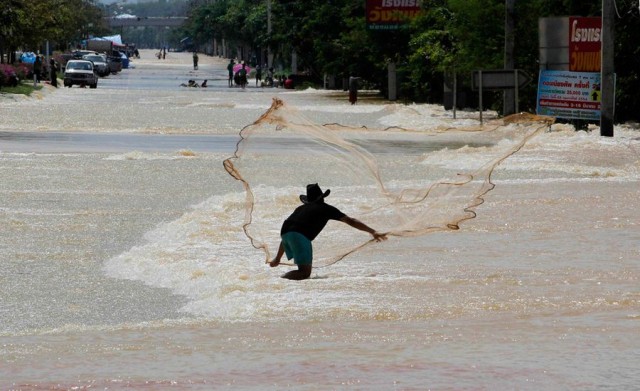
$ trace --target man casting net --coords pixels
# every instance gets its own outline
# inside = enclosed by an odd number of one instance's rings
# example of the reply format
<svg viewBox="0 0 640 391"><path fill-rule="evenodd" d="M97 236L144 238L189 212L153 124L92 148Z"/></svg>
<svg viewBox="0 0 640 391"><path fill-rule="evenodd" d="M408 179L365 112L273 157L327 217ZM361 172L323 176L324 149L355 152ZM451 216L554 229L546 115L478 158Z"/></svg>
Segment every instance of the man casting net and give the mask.
<svg viewBox="0 0 640 391"><path fill-rule="evenodd" d="M494 186L490 176L500 163L523 147L530 139L547 128L551 121L547 118L533 116L507 118L482 127L476 126L445 128L441 126L418 130L401 125L376 129L338 124L318 124L279 99L274 99L271 107L257 120L240 131L240 137L235 155L223 162L227 172L242 183L246 192L244 230L252 246L263 251L266 263L271 260L278 245L281 221L300 204L299 195L307 184L317 183L331 189L331 202L348 214L392 238L426 235L432 232L459 229L462 223L476 216L477 208ZM329 220L328 228L313 241L314 267L331 265L375 242L372 237ZM391 105L390 110L403 110Z"/></svg>

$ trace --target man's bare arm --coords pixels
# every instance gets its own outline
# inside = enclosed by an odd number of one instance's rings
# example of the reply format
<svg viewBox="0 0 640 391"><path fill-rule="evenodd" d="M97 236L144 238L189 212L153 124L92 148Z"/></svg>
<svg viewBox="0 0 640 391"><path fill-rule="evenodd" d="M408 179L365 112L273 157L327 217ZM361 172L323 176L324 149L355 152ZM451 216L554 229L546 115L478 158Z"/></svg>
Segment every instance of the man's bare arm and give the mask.
<svg viewBox="0 0 640 391"><path fill-rule="evenodd" d="M339 220L359 230L370 233L376 241L382 241L387 239L386 234L379 233L375 230L362 222L354 218L347 216L345 216Z"/></svg>

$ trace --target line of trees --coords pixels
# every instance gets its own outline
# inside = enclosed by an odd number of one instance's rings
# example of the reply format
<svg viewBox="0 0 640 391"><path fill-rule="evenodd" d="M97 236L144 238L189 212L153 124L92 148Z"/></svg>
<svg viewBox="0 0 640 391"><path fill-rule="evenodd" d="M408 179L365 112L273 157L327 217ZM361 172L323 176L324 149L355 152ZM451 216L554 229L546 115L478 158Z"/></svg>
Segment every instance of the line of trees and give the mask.
<svg viewBox="0 0 640 391"><path fill-rule="evenodd" d="M65 49L74 42L78 42L91 34L102 34L109 31L103 21L103 14L101 8L92 0L40 0L36 1L14 0L0 0L0 61L15 62L14 54L16 50L37 51L41 49L45 41L50 41L51 45Z"/></svg>
<svg viewBox="0 0 640 391"><path fill-rule="evenodd" d="M297 54L299 68L320 79L325 73L341 78L353 72L364 78L372 85L385 93L388 62L396 62L400 81L400 97L408 100L439 103L443 101L443 83L455 68L463 87L470 82L472 71L479 69L498 69L503 67L505 34L505 0L422 0L422 14L398 30L375 31L367 29L365 17L365 0L272 0L272 32L267 34L267 0L215 0L204 2L194 2L190 11L190 20L182 34L192 37L196 45L223 39L229 44L249 46L257 60L268 46L286 68L292 52ZM617 0L619 17L616 21L616 67L617 79L616 120L621 121L636 119L640 98L635 92L640 89L640 47L637 42L640 31L640 18L638 0ZM601 16L601 0L531 0L515 2L515 67L538 75L538 18L552 16ZM535 82L520 92L520 109L531 111L535 109ZM495 107L499 108L501 101L496 93Z"/></svg>
<svg viewBox="0 0 640 391"><path fill-rule="evenodd" d="M477 69L502 68L504 61L505 23L505 0L422 0L423 13L397 30L376 31L367 29L365 18L365 0L271 0L271 35L267 31L267 0L201 0L190 2L189 23L172 37L191 37L196 45L224 39L228 46L249 47L248 57L262 62L266 48L270 48L275 57L275 62L285 68L290 67L291 53L297 53L298 67L320 81L325 74L337 76L338 81L353 73L364 78L372 88L377 88L386 93L387 63L392 62L397 65L401 98L406 100L439 103L443 101L443 86L455 68L463 89L468 88L471 72ZM14 62L13 53L17 50L39 50L46 39L55 47L64 50L90 35L104 35L110 33L103 19L105 8L94 0L0 0L0 61ZM637 0L616 0L618 15L615 26L616 36L616 121L638 119L637 109L640 101L640 46L636 41L640 33L640 14ZM601 16L601 0L531 0L515 2L515 67L536 75L538 71L538 18L552 16ZM534 82L520 92L520 109L534 111L536 87ZM180 13L180 1L164 1L172 12ZM500 107L500 96L495 94L495 109Z"/></svg>

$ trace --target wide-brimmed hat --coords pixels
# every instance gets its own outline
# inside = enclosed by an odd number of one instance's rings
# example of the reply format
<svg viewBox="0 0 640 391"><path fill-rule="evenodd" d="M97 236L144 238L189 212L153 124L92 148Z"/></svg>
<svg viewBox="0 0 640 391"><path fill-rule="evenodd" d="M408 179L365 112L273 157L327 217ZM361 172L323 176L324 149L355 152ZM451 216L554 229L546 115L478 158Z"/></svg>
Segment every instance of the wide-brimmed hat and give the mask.
<svg viewBox="0 0 640 391"><path fill-rule="evenodd" d="M313 184L308 184L306 188L307 195L300 195L300 200L306 204L315 202L323 199L330 194L330 190L328 189L323 193L321 189L317 183Z"/></svg>

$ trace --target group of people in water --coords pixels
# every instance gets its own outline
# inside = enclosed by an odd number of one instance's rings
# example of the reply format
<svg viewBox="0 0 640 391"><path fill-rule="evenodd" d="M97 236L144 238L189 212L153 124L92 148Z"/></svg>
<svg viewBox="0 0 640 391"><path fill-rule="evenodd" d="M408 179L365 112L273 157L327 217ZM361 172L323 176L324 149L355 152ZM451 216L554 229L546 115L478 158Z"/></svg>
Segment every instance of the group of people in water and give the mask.
<svg viewBox="0 0 640 391"><path fill-rule="evenodd" d="M283 75L275 75L273 67L266 68L266 63L264 67L257 65L255 68L255 86L258 87L293 88L293 80ZM238 86L244 89L248 84L250 69L243 61L239 63L240 67L232 58L227 66L228 74L228 87ZM186 83L181 83L180 86L184 87L207 88L207 82L206 78L200 85L196 80L191 79ZM194 70L197 70L197 56L194 52ZM263 80L263 69L267 69L266 75Z"/></svg>
<svg viewBox="0 0 640 391"><path fill-rule="evenodd" d="M261 67L259 63L255 68L255 82L257 87L293 88L293 79L284 75L276 75L272 67L265 65ZM249 76L251 69L243 61L236 63L232 58L227 65L229 87L237 87L245 88L249 83ZM207 87L207 82L206 78L200 85L196 80L191 79L186 83L181 83L180 86L185 87L191 87L198 88ZM198 71L198 54L194 52L193 69Z"/></svg>
<svg viewBox="0 0 640 391"><path fill-rule="evenodd" d="M295 86L293 79L284 75L275 75L273 67L269 67L265 64L263 68L259 63L255 68L255 87L282 87L286 89L291 89ZM227 66L228 74L228 87L240 86L243 90L247 86L250 70L244 61L237 63L231 58ZM349 101L353 106L357 103L359 86L361 78L351 74L348 81ZM198 88L207 87L207 80L205 79L202 84L198 84L195 80L189 80L188 83L182 83L181 86ZM198 56L196 52L193 53L194 70L198 70ZM267 69L266 74L263 81L263 69Z"/></svg>
<svg viewBox="0 0 640 391"><path fill-rule="evenodd" d="M265 63L264 68L258 64L255 68L255 87L276 87L293 88L293 81L283 75L275 75L273 67L268 67ZM237 66L232 58L227 66L229 78L229 87L233 87L234 84L243 88L248 84L248 77L249 69L243 61L240 63L241 67ZM266 74L263 81L263 69L267 69Z"/></svg>

